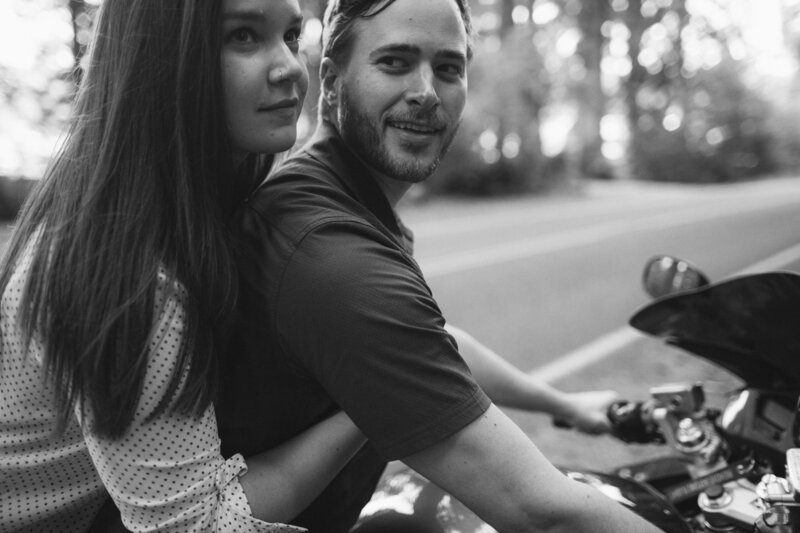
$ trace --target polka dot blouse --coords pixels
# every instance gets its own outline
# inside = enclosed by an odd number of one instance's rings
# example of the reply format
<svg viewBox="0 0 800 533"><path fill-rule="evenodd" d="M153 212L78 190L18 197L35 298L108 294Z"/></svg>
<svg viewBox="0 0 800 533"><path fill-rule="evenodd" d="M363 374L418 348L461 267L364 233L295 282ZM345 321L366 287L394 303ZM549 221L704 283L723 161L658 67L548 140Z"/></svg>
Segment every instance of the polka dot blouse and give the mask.
<svg viewBox="0 0 800 533"><path fill-rule="evenodd" d="M0 350L0 532L86 532L109 491L120 510L126 527L131 531L210 532L256 532L283 533L305 531L291 526L265 523L252 517L250 508L238 479L247 469L244 459L238 455L226 460L222 457L214 410L210 408L198 419L166 413L144 423L166 391L168 379L177 363L178 348L184 324L181 292L161 274L157 297L165 305L154 332L143 393L131 428L122 439L114 441L99 438L86 429L89 425L75 418L63 435L52 435L56 412L50 400L51 394L42 378L42 351L35 341L27 352L23 349L21 332L17 325L18 308L30 258L30 251L21 260L0 301L0 328L2 335Z"/></svg>

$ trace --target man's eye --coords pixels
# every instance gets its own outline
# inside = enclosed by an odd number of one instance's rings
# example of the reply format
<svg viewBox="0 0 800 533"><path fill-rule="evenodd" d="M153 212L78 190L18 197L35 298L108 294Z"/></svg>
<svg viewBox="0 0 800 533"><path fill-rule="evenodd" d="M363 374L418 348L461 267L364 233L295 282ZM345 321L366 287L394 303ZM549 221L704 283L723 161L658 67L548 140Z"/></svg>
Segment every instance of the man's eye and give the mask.
<svg viewBox="0 0 800 533"><path fill-rule="evenodd" d="M391 70L400 70L405 68L409 65L406 61L398 57L386 56L388 57L383 57L378 60L378 64L383 66Z"/></svg>
<svg viewBox="0 0 800 533"><path fill-rule="evenodd" d="M445 65L441 65L438 70L445 75L453 77L463 77L463 69L460 65L452 64L447 64Z"/></svg>

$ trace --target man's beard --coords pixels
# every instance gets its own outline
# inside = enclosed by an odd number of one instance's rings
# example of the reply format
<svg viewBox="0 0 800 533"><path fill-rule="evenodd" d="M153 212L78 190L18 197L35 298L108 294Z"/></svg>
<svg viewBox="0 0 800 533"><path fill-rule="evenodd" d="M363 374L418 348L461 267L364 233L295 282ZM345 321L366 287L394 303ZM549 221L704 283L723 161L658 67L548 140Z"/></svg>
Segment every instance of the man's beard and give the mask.
<svg viewBox="0 0 800 533"><path fill-rule="evenodd" d="M339 114L338 118L340 134L347 145L354 152L369 166L378 172L392 179L409 183L418 183L425 180L435 171L454 138L457 127L452 130L445 139L439 154L427 165L421 161L393 156L381 139L379 132L378 125L370 121L369 117L360 111L349 98L348 92L342 87L339 105ZM409 153L416 148L412 145L408 145ZM426 117L416 117L424 121Z"/></svg>

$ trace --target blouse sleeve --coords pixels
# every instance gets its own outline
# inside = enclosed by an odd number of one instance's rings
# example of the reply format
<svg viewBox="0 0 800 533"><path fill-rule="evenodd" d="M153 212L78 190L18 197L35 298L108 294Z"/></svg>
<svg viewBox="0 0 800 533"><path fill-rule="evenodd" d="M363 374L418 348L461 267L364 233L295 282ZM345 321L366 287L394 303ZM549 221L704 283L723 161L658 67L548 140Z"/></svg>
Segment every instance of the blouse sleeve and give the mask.
<svg viewBox="0 0 800 533"><path fill-rule="evenodd" d="M169 532L237 532L296 533L306 530L287 525L266 523L253 517L239 479L247 470L244 460L239 454L226 460L222 457L214 409L210 406L199 418L180 415L169 410L147 420L166 392L169 379L177 363L184 323L181 288L169 287L166 276L161 275L157 293L158 303L166 301L152 338L145 382L133 423L125 435L119 440L102 439L91 432L91 413L87 413L82 428L89 451L105 486L120 510L123 522L128 529L134 532L164 531Z"/></svg>

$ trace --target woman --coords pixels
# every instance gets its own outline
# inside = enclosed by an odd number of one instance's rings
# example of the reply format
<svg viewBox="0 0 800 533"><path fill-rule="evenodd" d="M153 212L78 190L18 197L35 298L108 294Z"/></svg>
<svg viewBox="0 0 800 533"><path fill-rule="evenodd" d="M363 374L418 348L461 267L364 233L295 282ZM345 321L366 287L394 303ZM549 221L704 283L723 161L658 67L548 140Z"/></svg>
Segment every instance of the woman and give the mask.
<svg viewBox="0 0 800 533"><path fill-rule="evenodd" d="M266 522L289 520L318 493L363 443L363 437L343 414L336 415L280 447L244 461L241 456L222 459L213 408L218 360L223 356L227 321L236 300L236 279L225 225L233 209L269 168L274 154L288 149L295 142L295 124L309 80L297 50L302 20L297 0L105 0L101 7L88 68L77 97L74 118L61 149L44 179L23 208L0 273L2 345L0 353L0 531L86 531L109 491L128 529L135 531L291 531L296 529Z"/></svg>

